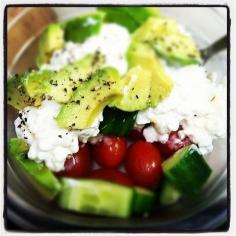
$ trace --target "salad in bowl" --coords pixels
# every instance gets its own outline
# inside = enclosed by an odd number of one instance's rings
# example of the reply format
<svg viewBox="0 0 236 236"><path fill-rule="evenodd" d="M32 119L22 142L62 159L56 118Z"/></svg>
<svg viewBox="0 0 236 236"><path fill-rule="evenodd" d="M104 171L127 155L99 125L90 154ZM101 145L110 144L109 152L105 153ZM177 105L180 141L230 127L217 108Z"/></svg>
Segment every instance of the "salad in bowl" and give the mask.
<svg viewBox="0 0 236 236"><path fill-rule="evenodd" d="M40 38L36 60L37 69L20 74L12 75L7 82L7 103L18 111L18 115L14 122L16 137L8 139L9 153L34 182L41 187L44 197L56 203L59 208L85 214L92 214L113 217L127 218L133 215L148 216L155 205L168 206L184 198L194 198L202 191L214 171L208 163L207 156L214 150L213 141L226 137L226 89L225 80L219 83L214 73L207 71L203 64L200 51L190 32L175 20L162 14L159 9L146 7L99 7L95 11L63 21L48 25Z"/></svg>

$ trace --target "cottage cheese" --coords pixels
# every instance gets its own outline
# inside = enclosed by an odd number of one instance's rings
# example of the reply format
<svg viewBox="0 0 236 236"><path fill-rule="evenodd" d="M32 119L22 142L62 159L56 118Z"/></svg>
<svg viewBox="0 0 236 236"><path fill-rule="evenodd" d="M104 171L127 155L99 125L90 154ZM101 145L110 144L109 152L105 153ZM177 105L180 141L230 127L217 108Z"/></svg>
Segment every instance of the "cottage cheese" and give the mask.
<svg viewBox="0 0 236 236"><path fill-rule="evenodd" d="M128 65L126 59L126 51L131 41L130 35L126 28L116 24L110 24L104 24L99 34L91 37L81 44L71 42L67 42L64 48L60 50L55 51L51 59L49 64L42 65L41 69L47 69L54 70L58 71L66 65L82 58L88 54L94 53L99 50L105 57L105 62L106 66L115 67L122 76L127 72Z"/></svg>
<svg viewBox="0 0 236 236"><path fill-rule="evenodd" d="M44 161L48 168L54 171L59 171L64 169L64 163L68 155L75 153L79 150L79 140L85 142L92 137L96 137L99 132L99 123L103 118L101 113L94 122L90 128L82 130L74 131L69 131L58 126L54 118L55 118L60 110L61 105L52 100L45 100L40 107L27 107L22 110L19 114L18 118L14 121L15 126L15 130L18 138L24 139L30 146L28 154L28 158L34 160L38 162Z"/></svg>
<svg viewBox="0 0 236 236"><path fill-rule="evenodd" d="M178 130L181 125L183 130L177 132L182 140L187 135L194 143L198 144L200 150L204 155L212 151L213 147L212 143L215 138L224 138L226 131L226 86L223 84L217 84L214 78L209 78L204 68L200 66L186 66L178 69L170 68L166 67L166 71L172 79L174 84L174 88L169 96L154 108L150 108L139 112L136 121L138 125L153 123L150 127L144 129L144 135L147 141L152 142L158 141L164 143L168 140L169 132Z"/></svg>

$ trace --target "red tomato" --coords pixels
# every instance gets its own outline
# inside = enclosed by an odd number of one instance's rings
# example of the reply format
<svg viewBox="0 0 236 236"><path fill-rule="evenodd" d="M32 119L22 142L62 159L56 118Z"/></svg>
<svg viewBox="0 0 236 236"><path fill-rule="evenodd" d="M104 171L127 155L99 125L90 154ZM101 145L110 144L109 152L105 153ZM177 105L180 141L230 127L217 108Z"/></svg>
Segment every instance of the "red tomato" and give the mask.
<svg viewBox="0 0 236 236"><path fill-rule="evenodd" d="M160 153L154 144L149 143L144 141L137 141L137 142L133 144L128 148L127 153L125 159L125 167L129 176L131 177L136 184L145 187L152 187L157 186L162 176L161 157Z"/></svg>
<svg viewBox="0 0 236 236"><path fill-rule="evenodd" d="M105 180L117 183L122 185L129 186L133 186L133 182L127 175L127 174L121 172L116 170L110 169L96 169L98 170L94 170L90 173L89 177L92 178Z"/></svg>
<svg viewBox="0 0 236 236"><path fill-rule="evenodd" d="M139 140L145 140L142 132L142 129L138 130L139 129L133 129L129 134L129 138L131 138L131 139L136 141Z"/></svg>
<svg viewBox="0 0 236 236"><path fill-rule="evenodd" d="M88 144L80 144L79 151L76 153L70 158L66 159L65 164L64 163L65 168L64 171L63 171L56 173L58 176L75 177L83 177L87 176L90 171L92 166L92 162L91 157L90 150L88 146Z"/></svg>
<svg viewBox="0 0 236 236"><path fill-rule="evenodd" d="M178 135L178 131L172 131L169 136L169 137L168 141L164 144L160 143L157 143L157 146L161 153L164 159L168 158L169 157L175 153L178 150L183 147L191 144L192 143L190 139L187 137L186 137L182 140L181 141Z"/></svg>
<svg viewBox="0 0 236 236"><path fill-rule="evenodd" d="M103 167L108 168L114 168L120 165L122 161L123 161L127 146L127 142L125 138L123 137L108 136L104 136L103 140L99 142L96 143L93 147L93 155L98 164L99 164Z"/></svg>

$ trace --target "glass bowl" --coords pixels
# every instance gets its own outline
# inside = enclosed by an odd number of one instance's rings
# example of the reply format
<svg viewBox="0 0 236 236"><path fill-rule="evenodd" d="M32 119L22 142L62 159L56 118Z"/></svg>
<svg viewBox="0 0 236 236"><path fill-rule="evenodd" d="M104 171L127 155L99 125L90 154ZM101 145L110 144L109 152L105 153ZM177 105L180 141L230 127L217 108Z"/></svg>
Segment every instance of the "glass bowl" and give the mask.
<svg viewBox="0 0 236 236"><path fill-rule="evenodd" d="M227 139L219 139L214 144L214 150L206 159L214 171L202 192L195 199L185 199L172 206L163 208L158 205L154 207L153 211L148 218L140 217L133 217L129 219L121 219L84 215L67 211L60 209L53 203L48 201L41 196L37 185L33 184L26 174L21 170L10 156L7 157L7 203L6 212L7 218L25 230L32 230L41 231L45 230L60 231L111 231L148 232L160 232L213 230L223 223L227 221ZM220 9L204 7L161 7L162 12L167 15L174 17L189 30L193 35L200 47L203 48L226 33L227 28L226 13L226 7ZM31 44L27 45L24 49L14 65L8 65L9 70L8 73L17 73L25 71L34 66L38 38L35 34ZM226 75L227 69L227 59L226 52L222 52L214 56L206 66L211 71L216 71L221 76ZM60 21L82 13L93 10L91 8L85 7L55 7L54 9ZM15 136L13 121L16 117L16 111L7 106L7 135L6 139Z"/></svg>

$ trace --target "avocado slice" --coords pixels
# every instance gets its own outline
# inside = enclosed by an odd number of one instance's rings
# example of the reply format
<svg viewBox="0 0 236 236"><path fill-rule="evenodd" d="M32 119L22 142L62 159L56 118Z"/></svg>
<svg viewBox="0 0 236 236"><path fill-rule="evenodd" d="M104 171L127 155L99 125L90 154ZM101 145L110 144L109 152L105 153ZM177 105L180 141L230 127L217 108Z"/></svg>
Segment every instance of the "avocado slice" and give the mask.
<svg viewBox="0 0 236 236"><path fill-rule="evenodd" d="M52 23L54 24L49 24L43 32L41 37L40 38L38 46L38 54L36 58L36 63L39 68L42 64L44 64L48 63L51 57L53 52L58 49L62 48L64 44L64 31L59 23Z"/></svg>
<svg viewBox="0 0 236 236"><path fill-rule="evenodd" d="M93 35L95 35L99 33L103 22L104 16L104 14L100 12L97 12L90 14L71 19L65 23L65 40L67 41L71 41L75 42L80 43L84 41L89 37Z"/></svg>
<svg viewBox="0 0 236 236"><path fill-rule="evenodd" d="M51 77L54 73L54 72L46 70L44 71L34 71L26 73L21 74L17 74L10 78L7 82L7 103L17 109L20 110L27 106L36 106L40 105L43 98L43 95L46 91L47 86L47 82Z"/></svg>
<svg viewBox="0 0 236 236"><path fill-rule="evenodd" d="M157 54L167 60L168 63L173 64L181 65L194 64L200 64L201 60L200 52L197 46L192 37L181 30L179 26L175 20L167 18L160 18L150 17L141 27L134 32L133 36L133 40L137 42L142 42L149 43L155 50Z"/></svg>
<svg viewBox="0 0 236 236"><path fill-rule="evenodd" d="M160 16L160 12L158 8L144 7L97 7L98 10L106 13L105 17L105 21L119 24L128 29L128 31L132 33L133 32L144 22L151 16L159 17Z"/></svg>
<svg viewBox="0 0 236 236"><path fill-rule="evenodd" d="M127 53L127 57L128 63L130 68L137 65L141 65L146 71L150 71L152 73L151 80L151 87L149 97L149 106L154 107L161 101L170 94L171 91L173 86L173 82L172 81L165 72L163 67L156 55L153 49L148 45L143 43L133 42L128 49Z"/></svg>
<svg viewBox="0 0 236 236"><path fill-rule="evenodd" d="M60 190L61 189L61 185L59 181L54 175L44 164L45 163L38 163L32 160L27 159L27 154L29 147L27 143L22 139L15 138L11 138L8 142L8 146L10 154L13 156L17 163L24 171L24 173L28 179L39 192L43 194L46 198L51 199L55 197Z"/></svg>
<svg viewBox="0 0 236 236"><path fill-rule="evenodd" d="M65 67L61 71L57 72L48 70L40 71L34 71L26 73L19 75L14 75L7 83L7 98L8 104L15 108L20 110L27 106L39 106L44 98L44 95L48 95L55 100L60 103L64 103L68 102L72 94L80 84L88 79L90 75L104 64L104 58L99 52L86 56L80 60L73 63Z"/></svg>
<svg viewBox="0 0 236 236"><path fill-rule="evenodd" d="M69 103L65 104L61 109L56 119L59 127L73 129L81 129L88 128L92 124L94 120L102 111L105 106L113 99L115 95L120 95L122 92L120 82L120 77L116 69L108 67L103 69L99 70L92 75L90 79L79 86L74 93L71 98Z"/></svg>
<svg viewBox="0 0 236 236"><path fill-rule="evenodd" d="M130 112L140 110L146 109L149 105L149 97L151 86L151 80L152 75L150 71L145 70L139 65L137 65L129 70L128 72L122 80L123 94L123 96L120 96L115 99L114 100L111 104L108 105L111 107L115 107L121 110Z"/></svg>
<svg viewBox="0 0 236 236"><path fill-rule="evenodd" d="M94 53L96 54L89 54L80 60L68 65L61 70L53 76L51 78L48 85L47 94L49 95L58 102L60 103L64 103L68 102L71 97L73 92L85 81L88 80L91 74L100 68L104 65L104 57L98 52Z"/></svg>

